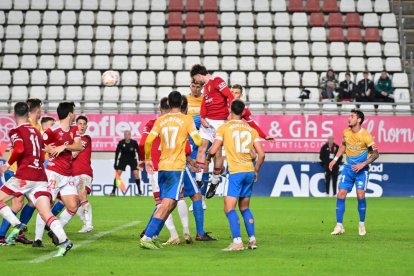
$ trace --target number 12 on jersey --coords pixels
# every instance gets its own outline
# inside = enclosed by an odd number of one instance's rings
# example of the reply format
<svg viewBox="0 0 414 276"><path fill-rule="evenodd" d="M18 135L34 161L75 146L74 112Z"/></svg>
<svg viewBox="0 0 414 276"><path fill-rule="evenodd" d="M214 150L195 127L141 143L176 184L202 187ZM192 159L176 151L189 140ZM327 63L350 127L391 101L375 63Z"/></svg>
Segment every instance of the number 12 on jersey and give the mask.
<svg viewBox="0 0 414 276"><path fill-rule="evenodd" d="M252 139L251 134L249 131L244 131L234 130L233 133L232 137L233 137L235 144L235 148L236 152L241 153L250 153L250 149L248 147L251 142Z"/></svg>

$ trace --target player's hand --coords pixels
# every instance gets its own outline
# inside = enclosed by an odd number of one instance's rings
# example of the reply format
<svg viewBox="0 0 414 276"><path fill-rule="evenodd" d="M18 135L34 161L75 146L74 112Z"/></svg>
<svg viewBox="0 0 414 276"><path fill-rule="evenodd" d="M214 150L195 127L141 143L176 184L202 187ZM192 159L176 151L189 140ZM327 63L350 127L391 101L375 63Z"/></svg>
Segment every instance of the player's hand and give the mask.
<svg viewBox="0 0 414 276"><path fill-rule="evenodd" d="M365 162L363 162L358 164L352 165L352 169L354 172L358 172L366 166Z"/></svg>
<svg viewBox="0 0 414 276"><path fill-rule="evenodd" d="M139 161L138 164L138 169L141 171L145 170L144 169L144 162L143 161Z"/></svg>
<svg viewBox="0 0 414 276"><path fill-rule="evenodd" d="M254 173L254 182L257 182L258 180L258 173L256 170Z"/></svg>
<svg viewBox="0 0 414 276"><path fill-rule="evenodd" d="M204 118L200 118L200 121L203 126L203 127L208 128L210 127L210 125Z"/></svg>
<svg viewBox="0 0 414 276"><path fill-rule="evenodd" d="M1 175L6 171L7 171L9 167L8 166L7 164L2 164L4 165L0 166L0 175Z"/></svg>
<svg viewBox="0 0 414 276"><path fill-rule="evenodd" d="M45 146L43 150L45 152L50 154L55 147L54 143L50 143L52 144L46 145Z"/></svg>
<svg viewBox="0 0 414 276"><path fill-rule="evenodd" d="M154 173L154 169L153 164L151 160L147 161L145 161L145 167L148 174L152 174Z"/></svg>
<svg viewBox="0 0 414 276"><path fill-rule="evenodd" d="M333 168L337 161L336 160L332 160L329 164L329 169L331 172Z"/></svg>
<svg viewBox="0 0 414 276"><path fill-rule="evenodd" d="M50 153L51 156L56 157L66 149L66 145L60 145L62 146L54 147Z"/></svg>
<svg viewBox="0 0 414 276"><path fill-rule="evenodd" d="M266 136L265 139L266 141L273 142L275 141L275 138L271 136Z"/></svg>

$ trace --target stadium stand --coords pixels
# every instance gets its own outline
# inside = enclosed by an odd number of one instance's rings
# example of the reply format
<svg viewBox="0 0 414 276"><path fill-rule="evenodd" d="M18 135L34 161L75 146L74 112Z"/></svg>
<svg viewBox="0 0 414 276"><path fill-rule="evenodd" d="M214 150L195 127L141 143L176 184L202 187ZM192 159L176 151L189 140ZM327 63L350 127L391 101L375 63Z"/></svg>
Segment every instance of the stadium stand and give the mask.
<svg viewBox="0 0 414 276"><path fill-rule="evenodd" d="M14 101L27 96L36 96L51 102L48 107L55 107L58 100L71 99L84 102L84 110L154 112L155 102L170 89L189 86L188 70L194 62L203 62L209 70L226 77L232 84L238 83L246 87L248 101L263 101L261 105L254 104L254 110L261 113L306 112L341 112L340 104L321 104L316 96L322 75L331 67L342 80L345 72L350 70L354 82L359 81L362 71L367 70L374 76L384 69L390 73L395 89L395 105L380 105L377 109L366 106L371 112L405 114L411 110L410 86L403 62L400 44L399 20L391 9L390 2L386 0L285 0L212 0L194 1L172 0L97 0L91 1L69 0L2 0L0 4L0 90L2 111ZM121 78L119 86L110 88L101 86L100 77L103 72L110 69L119 71ZM312 90L311 102L298 103L294 96L304 88ZM345 105L341 110L349 110Z"/></svg>

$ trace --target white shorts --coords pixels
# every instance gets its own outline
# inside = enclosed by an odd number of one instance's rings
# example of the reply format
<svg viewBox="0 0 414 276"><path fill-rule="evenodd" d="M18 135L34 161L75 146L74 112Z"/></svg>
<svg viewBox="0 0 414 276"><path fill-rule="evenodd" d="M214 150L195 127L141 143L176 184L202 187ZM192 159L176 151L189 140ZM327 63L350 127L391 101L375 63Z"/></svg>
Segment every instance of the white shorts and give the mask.
<svg viewBox="0 0 414 276"><path fill-rule="evenodd" d="M160 190L158 182L158 171L154 171L154 173L152 174L148 174L148 176L150 183L152 187L152 191L153 193L155 192L159 192Z"/></svg>
<svg viewBox="0 0 414 276"><path fill-rule="evenodd" d="M52 195L53 202L56 199L59 192L61 196L72 195L78 195L78 192L76 187L75 186L71 176L64 176L56 172L49 170L45 169L48 180L48 190Z"/></svg>
<svg viewBox="0 0 414 276"><path fill-rule="evenodd" d="M71 177L74 184L78 191L86 190L89 195L91 191L92 176L91 178L89 175L84 174L80 175Z"/></svg>
<svg viewBox="0 0 414 276"><path fill-rule="evenodd" d="M215 137L217 128L224 124L225 122L225 120L217 120L207 119L208 118L204 119L211 125L209 126L211 127L207 128L202 125L201 124L200 131L200 136L204 139L210 141L212 144L214 141Z"/></svg>
<svg viewBox="0 0 414 276"><path fill-rule="evenodd" d="M33 204L36 204L37 199L41 196L47 196L50 200L52 197L51 193L48 190L48 183L45 181L32 181L22 180L15 177L11 177L1 188L2 191L9 195L14 195L15 197L19 197L24 194Z"/></svg>

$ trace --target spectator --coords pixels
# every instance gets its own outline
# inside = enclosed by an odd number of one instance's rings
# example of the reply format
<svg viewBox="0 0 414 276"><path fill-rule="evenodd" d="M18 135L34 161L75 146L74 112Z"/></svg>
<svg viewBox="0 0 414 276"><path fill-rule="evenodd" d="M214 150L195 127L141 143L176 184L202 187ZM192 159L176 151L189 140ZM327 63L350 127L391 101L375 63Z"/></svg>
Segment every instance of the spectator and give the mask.
<svg viewBox="0 0 414 276"><path fill-rule="evenodd" d="M394 102L394 97L393 92L394 88L392 86L392 82L388 75L388 73L384 70L383 70L380 77L377 82L375 86L375 93L376 101L381 102Z"/></svg>
<svg viewBox="0 0 414 276"><path fill-rule="evenodd" d="M321 89L321 98L324 100L334 101L337 94L336 90L338 82L332 69L329 69L326 74L327 75L322 78L320 87Z"/></svg>
<svg viewBox="0 0 414 276"><path fill-rule="evenodd" d="M375 100L375 94L374 83L369 78L369 72L364 70L363 75L363 79L358 82L357 87L355 93L355 100L358 102L374 102Z"/></svg>
<svg viewBox="0 0 414 276"><path fill-rule="evenodd" d="M334 143L334 136L329 136L327 143L322 146L320 150L320 154L319 156L322 164L324 168L325 175L326 191L326 195L329 196L331 178L332 178L333 188L333 195L336 195L337 186L337 182L339 171L339 165L342 160L342 155L338 160L333 167L332 172L329 168L329 164L335 157L338 151L339 147L338 145Z"/></svg>
<svg viewBox="0 0 414 276"><path fill-rule="evenodd" d="M342 102L349 102L353 100L354 98L354 93L355 85L353 81L351 79L351 75L348 71L345 75L345 80L341 82L340 81L339 88L340 86L339 93L339 100Z"/></svg>

